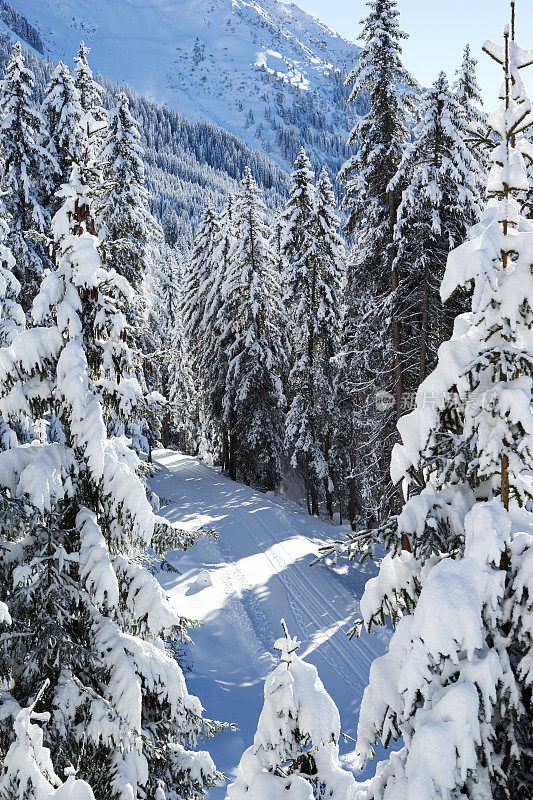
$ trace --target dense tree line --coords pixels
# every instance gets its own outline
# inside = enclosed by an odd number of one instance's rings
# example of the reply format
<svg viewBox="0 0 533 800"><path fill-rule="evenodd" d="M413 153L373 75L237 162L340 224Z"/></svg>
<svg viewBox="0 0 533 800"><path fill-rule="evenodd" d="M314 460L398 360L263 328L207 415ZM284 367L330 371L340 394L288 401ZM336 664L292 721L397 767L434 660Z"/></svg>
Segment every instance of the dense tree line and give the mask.
<svg viewBox="0 0 533 800"><path fill-rule="evenodd" d="M18 43L14 44L0 89L0 234L0 412L1 416L0 487L0 673L2 677L0 728L0 792L3 797L45 800L49 798L200 797L220 778L208 753L195 749L198 741L221 727L203 716L200 701L187 692L184 676L171 648L186 637L188 624L172 608L145 561L148 547L158 552L191 544L191 534L180 531L156 514L157 497L147 494L139 452L149 450L165 400L155 389L162 381L158 364L152 368L154 350L163 346L172 320L168 313L176 257L164 247L161 229L149 210L141 137L126 96L120 95L108 113L102 104L103 89L92 77L83 42L73 71L61 62L51 71L39 108L34 94L35 78Z"/></svg>
<svg viewBox="0 0 533 800"><path fill-rule="evenodd" d="M282 385L285 413L279 417L281 429L270 432L269 441L284 443L275 454L264 445L263 456L284 462L284 469L262 484L265 488L279 487L291 469L301 478L309 512L347 518L354 525L376 523L401 506L401 497L388 475L397 422L412 405L417 388L435 364L438 346L450 335L454 316L466 307L466 292L444 305L438 293L449 251L459 244L480 214L482 154L468 146L470 124L483 125L473 60L467 47L453 88L442 73L431 88L422 92L402 65L400 43L404 37L393 0L375 1L364 24L362 53L347 83L352 87L350 102L362 112L348 142L356 151L345 164L339 177L344 190L342 221L337 215L334 193L326 169L315 183L311 160L303 148L296 159L285 204L270 221L268 260L274 259L281 280L263 291L276 293L289 335L284 366L274 370ZM196 248L188 265L183 309L185 338L191 343L191 364L197 376L198 397L194 407L195 431L190 432L191 449L212 456L231 476L253 480L236 453L247 436L235 432L248 416L231 384L230 352L237 334L234 328L241 304L228 289L227 277L241 240L239 219L209 206L199 229ZM353 244L347 255L342 231Z"/></svg>
<svg viewBox="0 0 533 800"><path fill-rule="evenodd" d="M12 30L14 34L40 53L44 55L44 48L43 43L38 31L34 28L22 14L13 7L13 5L5 0L0 0L0 19Z"/></svg>
<svg viewBox="0 0 533 800"><path fill-rule="evenodd" d="M236 136L206 121L192 122L177 111L161 106L136 94L130 87L117 85L99 76L98 80L102 88L102 106L107 109L114 108L118 94L125 94L140 130L150 209L162 227L167 241L187 253L194 240L194 229L201 216L205 200L215 206L223 202L227 195L234 192L248 165L257 182L265 191L265 201L272 210L284 200L288 186L287 175L266 156L248 147ZM34 78L32 93L36 107L40 107L54 67L52 63L28 51L24 53L25 65L32 71ZM0 34L0 70L4 70L10 58L11 40Z"/></svg>
<svg viewBox="0 0 533 800"><path fill-rule="evenodd" d="M309 511L318 514L319 498L325 497L329 513L333 514L333 485L329 455L333 430L334 360L336 356L341 325L341 297L344 269L344 248L331 183L324 169L316 185L307 155L303 148L295 163L287 203L270 232L265 223L266 209L250 170L246 173L237 196L218 214L210 207L205 212L187 272L182 306L183 324L198 385L198 429L190 438L200 452L212 454L231 475L264 488L277 489L282 483L284 459L287 455L293 468L303 471Z"/></svg>
<svg viewBox="0 0 533 800"><path fill-rule="evenodd" d="M398 513L385 515L373 529L352 533L348 542L334 547L332 553L361 557L386 552L377 576L367 583L354 633L391 621L395 629L386 654L373 663L359 718L356 753L360 767L374 755L375 744L401 739L401 748L380 763L366 795L376 800L409 797L506 800L531 797L533 727L531 717L532 530L530 473L533 465L532 428L532 315L531 222L526 216L531 190L529 175L533 161L531 104L520 71L533 63L533 51L520 48L515 41L515 9L511 3L511 24L504 28L503 46L485 41L484 50L504 68L499 108L485 122L470 105L478 93L467 49L453 98L443 74L423 96L413 144L406 150L390 189L404 183L392 242L398 281L393 307L401 344L403 329L411 336L412 348L391 351L400 355L401 379L419 386L412 412L399 416L390 470L391 482L401 490ZM371 0L371 18L383 21L397 16L392 0ZM489 160L484 177L487 200L479 214L480 165ZM477 146L475 163L463 144L465 138ZM401 287L404 274L414 282Z"/></svg>

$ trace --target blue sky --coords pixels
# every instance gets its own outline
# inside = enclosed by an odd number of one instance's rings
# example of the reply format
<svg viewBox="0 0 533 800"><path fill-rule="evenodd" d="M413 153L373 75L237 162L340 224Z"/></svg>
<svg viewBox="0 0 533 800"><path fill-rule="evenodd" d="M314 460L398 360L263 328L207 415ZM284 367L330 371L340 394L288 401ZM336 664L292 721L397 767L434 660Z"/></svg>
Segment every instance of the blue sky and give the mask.
<svg viewBox="0 0 533 800"><path fill-rule="evenodd" d="M508 21L510 4L507 0L398 0L401 26L411 36L404 45L404 61L421 84L429 85L443 68L451 80L459 63L464 45L469 42L478 61L478 79L481 86L487 110L492 110L497 103L497 94L501 81L498 66L481 51L481 45L485 39L501 40L504 24ZM355 41L360 29L359 22L366 14L365 0L296 0L297 4L306 9L343 35ZM524 47L533 49L533 0L517 0L517 40ZM525 70L524 79L533 97L533 66Z"/></svg>

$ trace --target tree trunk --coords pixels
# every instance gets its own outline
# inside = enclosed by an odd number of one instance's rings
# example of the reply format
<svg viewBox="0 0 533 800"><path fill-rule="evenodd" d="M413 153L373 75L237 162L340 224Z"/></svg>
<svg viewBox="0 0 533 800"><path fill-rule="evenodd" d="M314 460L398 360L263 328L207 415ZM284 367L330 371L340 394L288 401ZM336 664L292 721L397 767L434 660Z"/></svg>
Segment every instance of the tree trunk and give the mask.
<svg viewBox="0 0 533 800"><path fill-rule="evenodd" d="M237 478L236 451L236 438L234 433L230 433L229 440L229 472L230 478L235 482Z"/></svg>
<svg viewBox="0 0 533 800"><path fill-rule="evenodd" d="M224 472L229 473L230 471L229 449L228 438L228 432L225 425L222 430L222 468Z"/></svg>
<svg viewBox="0 0 533 800"><path fill-rule="evenodd" d="M312 275L311 300L311 322L308 341L308 361L311 371L314 365L314 320L315 306L316 284L316 268L313 264ZM317 488L314 480L310 488L311 502L311 513L317 517L319 514ZM314 420L315 401L314 388L312 381L310 381L309 388L309 398L311 415L311 419ZM313 444L316 444L316 432L313 420L311 423L311 435ZM308 457L306 453L307 465L307 472L309 472L308 467Z"/></svg>
<svg viewBox="0 0 533 800"><path fill-rule="evenodd" d="M329 460L330 438L330 433L328 429L325 436L324 451L325 459L328 464L328 475L325 476L324 481L324 486L326 501L326 507L331 520L333 520L333 501L329 486Z"/></svg>
<svg viewBox="0 0 533 800"><path fill-rule="evenodd" d="M402 367L400 357L401 343L400 328L393 304L392 317L392 331L394 351L394 389L396 412L396 417L398 421L401 415L402 405L403 384L402 377ZM390 253L391 288L394 293L397 290L399 285L397 271L393 268L394 256L394 250L392 246L396 219L396 205L393 191L389 191L388 195L389 203L389 217L391 244Z"/></svg>
<svg viewBox="0 0 533 800"><path fill-rule="evenodd" d="M319 517L319 511L318 496L316 486L313 485L311 488L311 501L312 515Z"/></svg>
<svg viewBox="0 0 533 800"><path fill-rule="evenodd" d="M393 304L392 311L392 332L394 352L394 389L396 413L396 421L400 420L402 409L403 381L403 374L400 354L401 352L401 334L400 327L395 308L395 304ZM396 271L393 267L394 259L394 229L396 221L396 202L393 190L388 192L389 207L390 241L391 241L390 254L391 280L391 288L393 292L397 291L399 284L398 275ZM400 508L403 504L403 496L400 488L395 487L388 501L388 503L394 513L395 507ZM403 547L410 551L410 544L409 547Z"/></svg>
<svg viewBox="0 0 533 800"><path fill-rule="evenodd" d="M427 375L428 348L429 306L429 280L427 267L425 267L424 272L422 303L422 313L420 337L420 362L419 383L423 382Z"/></svg>
<svg viewBox="0 0 533 800"><path fill-rule="evenodd" d="M305 478L306 496L306 500L307 504L308 514L311 515L310 493L309 488L309 458L306 452L305 459Z"/></svg>
<svg viewBox="0 0 533 800"><path fill-rule="evenodd" d="M350 524L353 530L355 530L355 524L357 504L356 481L355 477L352 473L349 480L349 498L348 515ZM352 464L352 470L353 468L353 462Z"/></svg>

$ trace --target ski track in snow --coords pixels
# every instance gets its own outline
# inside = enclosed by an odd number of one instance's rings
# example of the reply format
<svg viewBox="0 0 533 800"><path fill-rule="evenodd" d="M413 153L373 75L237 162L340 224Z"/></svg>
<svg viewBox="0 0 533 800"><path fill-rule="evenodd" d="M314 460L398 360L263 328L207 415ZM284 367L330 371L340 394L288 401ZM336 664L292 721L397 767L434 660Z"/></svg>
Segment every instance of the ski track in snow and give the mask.
<svg viewBox="0 0 533 800"><path fill-rule="evenodd" d="M343 731L354 737L358 710L372 660L384 651L387 635L365 636L350 642L345 634L353 617L358 614L363 578L355 581L351 592L343 579L324 565L309 566L323 543L339 533L339 529L299 511L294 504L270 493L266 495L234 482L194 458L173 451L159 450L153 455L160 469L149 483L165 504L160 513L184 529L211 528L220 534L219 538L201 537L187 553L179 551L166 555L168 562L179 571L158 573L179 614L199 620L204 626L191 632L194 643L190 651L193 667L187 678L190 690L199 695L210 717L236 722L240 732L223 734L206 743L218 766L231 778L243 750L252 743L262 702L264 677L278 662L271 646L281 633L280 618L285 617L291 634L301 639L300 654L317 667L324 684L339 707ZM200 572L210 575L206 586L197 581ZM209 797L223 797L224 789L213 789Z"/></svg>

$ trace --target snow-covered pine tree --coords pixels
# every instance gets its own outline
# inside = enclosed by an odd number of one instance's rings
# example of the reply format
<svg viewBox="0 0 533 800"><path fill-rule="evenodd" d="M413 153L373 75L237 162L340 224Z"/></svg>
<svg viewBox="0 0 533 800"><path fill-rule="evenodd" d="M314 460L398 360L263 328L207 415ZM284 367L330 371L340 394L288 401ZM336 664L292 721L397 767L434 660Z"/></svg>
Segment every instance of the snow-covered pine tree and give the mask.
<svg viewBox="0 0 533 800"><path fill-rule="evenodd" d="M219 239L217 247L219 253L212 280L212 284L203 324L207 326L207 349L204 353L202 372L209 387L210 406L211 412L220 423L222 442L222 468L235 479L236 467L235 443L231 438L223 409L223 400L226 389L226 379L229 365L228 350L232 343L234 332L232 324L226 326L223 320L222 307L223 301L221 290L230 272L236 241L237 209L234 195L229 195L219 219Z"/></svg>
<svg viewBox="0 0 533 800"><path fill-rule="evenodd" d="M0 797L4 800L15 800L20 797L29 800L49 800L60 782L54 770L49 751L43 744L43 732L35 720L49 719L49 714L41 715L34 713L33 706L19 710L13 720L13 741L3 760L3 765L0 775Z"/></svg>
<svg viewBox="0 0 533 800"><path fill-rule="evenodd" d="M222 404L226 372L216 376L214 383L207 380L207 374L213 364L219 364L221 355L218 338L219 334L217 322L223 276L220 267L221 261L219 248L221 240L220 224L213 209L208 206L205 210L195 236L196 242L188 267L185 283L182 314L186 339L189 343L193 369L198 381L200 393L198 411L200 428L199 433L199 447L202 454L209 452L217 457L221 450L221 434Z"/></svg>
<svg viewBox="0 0 533 800"><path fill-rule="evenodd" d="M228 366L223 406L225 420L229 431L236 471L245 482L270 490L278 488L282 477L282 458L284 450L284 410L285 404L281 376L285 371L287 346L286 339L287 322L281 298L280 277L276 274L273 256L269 246L267 228L264 220L265 208L252 172L246 168L236 208L236 239L229 270L222 287L221 328L232 332L227 352Z"/></svg>
<svg viewBox="0 0 533 800"><path fill-rule="evenodd" d="M163 242L158 252L153 254L149 276L142 289L146 304L146 328L150 332L151 346L148 351L158 349L157 359L151 356L149 360L152 367L150 383L163 398L169 398L173 390L174 378L178 379L179 387L176 387L180 393L183 387L175 370L180 365L185 366L185 355L180 310L181 303L182 257L177 248ZM167 447L173 437L172 431L172 414L169 408L163 421L157 422L163 442ZM179 352L178 361L175 357Z"/></svg>
<svg viewBox="0 0 533 800"><path fill-rule="evenodd" d="M98 159L103 171L105 189L99 193L95 215L96 229L105 242L106 263L127 279L134 290L133 301L126 311L136 349L140 353L138 377L146 395L160 388L160 364L151 356L163 346L164 330L151 311L157 304L159 285L160 260L156 258L163 249L163 237L161 229L149 209L141 140L137 124L131 113L127 96L121 92L117 98L117 104L109 113L109 122L106 139ZM146 404L147 415L138 428L127 422L126 430L138 449L150 449L154 442L154 434L160 427L160 401Z"/></svg>
<svg viewBox="0 0 533 800"><path fill-rule="evenodd" d="M94 800L94 796L89 785L83 781L75 779L74 769L66 784L62 784L55 772L50 755L50 751L43 743L43 732L39 722L48 722L51 716L48 712L36 713L34 709L48 685L47 680L32 704L26 708L20 708L12 698L2 698L2 710L12 718L13 738L0 769L0 799L5 800L62 800Z"/></svg>
<svg viewBox="0 0 533 800"><path fill-rule="evenodd" d="M75 84L80 96L80 103L84 113L84 118L82 123L86 130L93 148L93 153L97 153L102 143L107 126L107 113L102 104L103 87L95 80L87 59L90 50L82 40L75 61L76 65L75 72Z"/></svg>
<svg viewBox="0 0 533 800"><path fill-rule="evenodd" d="M357 416L357 377L352 372L352 359L354 355L350 349L358 332L355 329L359 321L354 317L348 317L346 308L343 304L342 330L337 360L334 387L334 405L335 409L333 443L331 458L335 488L338 499L341 522L345 514L353 529L365 517L360 482L361 466L358 455L356 434ZM346 283L350 282L351 262L349 259L346 270Z"/></svg>
<svg viewBox="0 0 533 800"><path fill-rule="evenodd" d="M326 797L336 800L346 800L355 786L352 774L342 769L339 759L340 720L337 708L323 686L315 666L304 662L296 653L300 643L288 633L283 619L284 636L275 642L274 647L281 655L281 662L266 679L264 689L264 702L253 744L242 754L235 781L228 787L227 800L255 800L260 797L276 800L321 800Z"/></svg>
<svg viewBox="0 0 533 800"><path fill-rule="evenodd" d="M282 210L276 210L274 217L274 221L271 227L270 239L269 239L271 251L272 251L276 268L279 275L283 278L286 272L286 261L283 250L284 228L285 228Z"/></svg>
<svg viewBox="0 0 533 800"><path fill-rule="evenodd" d="M227 199L220 215L219 222L219 230L221 254L226 272L229 268L232 252L235 246L236 232L236 202L237 198L231 193Z"/></svg>
<svg viewBox="0 0 533 800"><path fill-rule="evenodd" d="M117 104L109 113L109 126L101 157L107 189L99 201L96 216L97 229L104 238L116 245L108 254L108 263L128 280L134 289L138 290L149 271L151 253L149 248L162 242L161 230L149 210L141 139L137 124L131 113L127 96L123 92L117 96Z"/></svg>
<svg viewBox="0 0 533 800"><path fill-rule="evenodd" d="M465 122L466 126L471 128L477 125L481 127L486 125L486 115L482 112L480 107L484 104L481 94L481 90L477 81L476 72L477 60L472 56L470 46L468 43L464 48L461 66L456 72L457 78L453 85L453 89L457 100L460 104L464 111Z"/></svg>
<svg viewBox="0 0 533 800"><path fill-rule="evenodd" d="M62 778L73 763L99 800L153 797L160 786L168 798L200 798L218 776L208 753L193 751L201 734L214 732L216 724L203 719L200 700L188 694L181 668L165 647L165 641L185 638L187 622L175 614L157 581L143 564L148 546L160 550L185 544L191 538L154 515L139 474L140 462L125 438L109 438L104 418L111 413L129 419L142 411L143 395L135 374L124 307L133 300L133 290L125 278L102 263L101 243L93 233L90 204L94 189L83 184L76 166L61 193L63 204L52 222L58 260L57 268L45 277L32 311L36 327L16 335L10 347L0 350L0 410L7 419L21 411L40 417L51 411L60 417L66 442L37 443L0 453L1 599L9 608L13 624L0 633L0 669L7 692L21 707L28 707L46 676L48 683L37 709L51 714L41 725L55 772ZM14 739L9 715L0 715L0 741L9 745Z"/></svg>
<svg viewBox="0 0 533 800"><path fill-rule="evenodd" d="M286 421L286 445L293 467L304 467L308 512L317 515L319 511L319 499L324 480L328 472L321 441L320 415L317 407L321 390L322 368L319 357L318 318L319 277L316 244L317 216L314 177L306 151L302 148L295 162L291 178L290 192L284 212L285 229L283 243L283 253L287 261L284 283L286 293L285 300L291 322L293 362L289 378L290 405Z"/></svg>
<svg viewBox="0 0 533 800"><path fill-rule="evenodd" d="M481 202L485 197L485 177L488 166L486 149L480 145L478 139L480 134L486 133L487 119L486 115L481 108L483 101L480 88L477 81L476 72L477 60L472 56L469 43L464 49L461 67L456 72L457 78L453 85L455 96L462 109L462 136L470 148L475 159L474 163L477 168L477 191ZM478 220L477 216L471 220L471 224Z"/></svg>
<svg viewBox="0 0 533 800"><path fill-rule="evenodd" d="M531 472L533 468L533 419L532 276L533 226L521 213L522 199L529 186L523 157L533 160L533 149L525 134L533 115L519 69L533 64L533 51L520 48L514 40L514 23L505 29L504 47L486 41L483 49L504 67L503 103L489 118L491 165L487 186L489 200L481 222L471 229L469 239L450 254L440 294L445 301L458 287L473 286L472 311L457 318L452 339L441 346L437 365L419 389L416 410L399 421L402 444L396 445L391 468L393 481L402 481L407 500L401 514L388 523L392 552L384 559L378 576L368 583L360 606L367 627L391 615L398 623L387 654L373 662L360 713L357 750L362 764L371 754L376 739L403 738L403 748L381 763L369 791L373 800L420 796L430 800L446 797L470 800L527 800L533 791L533 735L531 721L532 660L533 528ZM413 553L401 549L401 536L409 536Z"/></svg>
<svg viewBox="0 0 533 800"><path fill-rule="evenodd" d="M318 277L316 284L317 320L316 334L319 344L319 351L322 362L322 386L318 400L321 419L319 432L323 441L324 457L328 465L328 473L324 478L324 491L328 513L333 517L333 491L334 487L333 474L337 472L331 464L332 439L335 428L335 384L337 369L336 359L338 355L342 321L342 296L344 287L345 267L345 248L343 239L339 232L340 220L335 211L335 199L326 167L324 167L319 177L316 195L316 253Z"/></svg>
<svg viewBox="0 0 533 800"><path fill-rule="evenodd" d="M391 450L396 437L395 424L402 411L402 344L394 307L398 278L392 267L395 254L393 231L402 187L390 191L389 184L396 173L408 135L415 83L401 61L401 41L408 37L399 27L396 0L369 0L370 11L363 23L361 55L346 82L353 87L349 102L356 104L361 96L368 97L369 111L357 121L347 143L358 150L343 166L340 176L346 187L342 207L348 212L347 233L356 237L347 275L346 304L346 320L351 340L345 342L346 374L354 380L353 390L343 394L352 398L352 407L345 406L354 436L349 450L356 452L357 480L361 490L358 500L370 520L396 504L387 474Z"/></svg>
<svg viewBox="0 0 533 800"><path fill-rule="evenodd" d="M86 130L82 125L84 113L81 103L80 95L68 66L61 61L54 70L47 86L41 110L46 124L46 134L43 145L53 159L50 167L41 171L45 190L54 211L58 210L58 199L57 192L63 183L68 183L73 164L83 164L88 162L85 156L89 146Z"/></svg>
<svg viewBox="0 0 533 800"><path fill-rule="evenodd" d="M9 232L9 228L5 220L5 207L2 201L0 208L0 347L9 346L16 335L25 329L25 314L18 300L21 286L14 274L16 263L12 253L6 243ZM17 436L14 429L0 416L0 449L6 449L17 444ZM28 428L28 422L25 418L21 423L24 430Z"/></svg>
<svg viewBox="0 0 533 800"><path fill-rule="evenodd" d="M89 784L84 780L77 778L75 769L72 767L66 767L65 772L67 779L56 789L55 789L49 800L94 800L94 794ZM157 790L155 795L157 798Z"/></svg>
<svg viewBox="0 0 533 800"><path fill-rule="evenodd" d="M463 109L450 90L445 74L441 73L432 87L426 91L420 101L419 122L413 131L414 141L405 151L399 168L390 186L405 186L398 210L395 230L396 252L394 268L399 278L396 305L396 314L402 334L402 383L404 392L413 393L435 365L437 349L442 342L451 336L456 308L442 305L439 293L448 253L464 240L469 228L479 216L477 164L463 138Z"/></svg>
<svg viewBox="0 0 533 800"><path fill-rule="evenodd" d="M193 369L189 343L186 336L180 311L180 304L170 336L168 347L170 353L168 363L168 397L173 426L177 434L177 445L181 452L195 454L198 448L199 425L198 412L198 387Z"/></svg>
<svg viewBox="0 0 533 800"><path fill-rule="evenodd" d="M274 266L275 271L279 278L280 288L280 295L284 304L287 294L287 288L285 282L287 279L287 261L284 252L284 239L285 223L282 208L275 210L272 222L270 228L269 245L272 253ZM287 340L286 367L285 371L281 376L283 387L283 392L286 399L289 397L289 375L293 364L292 341L292 337L288 335ZM287 329L290 331L290 322Z"/></svg>
<svg viewBox="0 0 533 800"><path fill-rule="evenodd" d="M80 123L85 135L86 145L90 151L88 160L92 163L92 174L89 179L97 186L101 186L103 166L100 159L101 152L106 138L108 124L107 111L102 105L103 87L94 78L87 59L90 50L82 40L78 52L74 60L76 65L75 69L74 82L79 94L80 103L83 115Z"/></svg>
<svg viewBox="0 0 533 800"><path fill-rule="evenodd" d="M25 328L25 316L22 308L18 301L21 287L14 273L16 266L16 261L7 244L9 233L9 227L6 221L7 212L4 202L5 198L2 196L0 208L0 347L9 346L15 336Z"/></svg>
<svg viewBox="0 0 533 800"><path fill-rule="evenodd" d="M154 358L151 354L148 359L150 363L148 385L156 388L164 394L168 394L168 386L165 356L175 318L175 296L177 291L176 282L179 255L176 249L163 242L159 242L158 252L152 252L149 264L149 270L138 291L142 296L143 311L141 344L143 353L150 354L156 351L161 351L161 355Z"/></svg>
<svg viewBox="0 0 533 800"><path fill-rule="evenodd" d="M42 233L48 228L49 220L41 184L41 174L55 169L54 159L44 146L44 120L33 104L34 75L25 65L21 44L17 42L13 44L11 56L0 89L0 149L2 156L0 184L2 188L4 209L9 221L9 232L6 239L15 259L14 271L22 287L20 299L25 309L29 309L38 288L43 270L50 265L44 245L32 239L27 233L30 229Z"/></svg>

